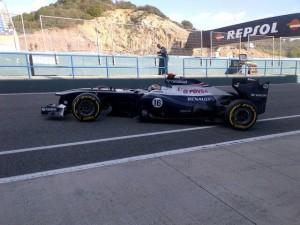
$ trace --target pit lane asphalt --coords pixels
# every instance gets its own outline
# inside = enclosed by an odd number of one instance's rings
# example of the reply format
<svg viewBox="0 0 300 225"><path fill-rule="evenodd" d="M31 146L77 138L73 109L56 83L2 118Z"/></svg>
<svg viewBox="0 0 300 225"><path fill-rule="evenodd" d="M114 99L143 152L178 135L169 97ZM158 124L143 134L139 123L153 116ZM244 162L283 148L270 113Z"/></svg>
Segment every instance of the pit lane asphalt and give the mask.
<svg viewBox="0 0 300 225"><path fill-rule="evenodd" d="M8 177L74 166L153 153L183 148L222 142L289 131L300 130L300 117L288 119L260 122L252 129L246 132L235 131L221 125L207 129L202 130L190 131L120 140L106 142L50 149L44 149L14 154L0 155L0 178ZM0 95L0 152L26 148L52 145L98 139L145 133L197 127L204 125L197 123L141 123L132 118L102 117L95 123L79 123L70 116L63 120L46 119L39 114L40 106L45 104L57 102L57 98L51 94L34 94L32 95ZM271 85L266 115L262 115L259 119L295 115L300 114L300 85L295 84Z"/></svg>

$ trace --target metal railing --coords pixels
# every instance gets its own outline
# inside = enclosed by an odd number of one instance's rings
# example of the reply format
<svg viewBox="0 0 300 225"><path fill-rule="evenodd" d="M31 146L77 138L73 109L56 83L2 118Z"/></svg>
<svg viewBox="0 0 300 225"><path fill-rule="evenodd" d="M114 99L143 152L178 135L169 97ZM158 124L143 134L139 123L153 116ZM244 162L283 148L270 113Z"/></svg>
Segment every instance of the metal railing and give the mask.
<svg viewBox="0 0 300 225"><path fill-rule="evenodd" d="M159 63L159 61L165 59L155 56L147 56L143 57L131 56L117 56L89 54L71 54L49 53L15 52L2 52L0 55L0 76L5 76L2 74L12 74L14 77L16 69L22 70L21 75L30 79L34 76L50 76L54 75L60 77L80 78L82 76L86 77L109 78L118 78L122 77L129 78L157 77L159 69L161 69L184 76L205 77L227 77L231 75L226 72L230 66L233 59L217 58L181 57L170 57L168 67L165 61ZM251 59L250 61L256 65L257 75L261 76L272 75L300 75L300 60L283 59L279 60L265 59ZM241 76L247 76L249 72L249 66L236 67L237 71L234 75ZM95 71L97 75L93 75Z"/></svg>
<svg viewBox="0 0 300 225"><path fill-rule="evenodd" d="M65 69L70 71L65 75L60 76L71 76L74 80L76 77L76 70L82 69L99 70L105 70L105 77L101 76L103 78L111 78L110 74L112 70L123 70L130 69L131 76L134 70L136 78L140 78L141 70L153 70L157 71L160 69L166 69L166 63L164 58L153 56L138 57L136 56L118 56L104 55L82 54L41 53L23 52L2 52L0 55L0 60L2 57L2 63L6 57L11 59L15 57L20 63L10 64L6 64L0 63L0 67L1 69L5 68L10 69L19 68L27 70L27 76L30 80L34 76L45 76L54 75L52 69ZM94 61L95 63L86 66L81 63L75 62L79 59L83 59L88 58L88 62ZM42 75L37 73L37 69L44 69L47 73ZM148 59L149 62L143 66L140 62ZM163 67L159 63L160 60L163 60ZM120 63L117 62L122 60L126 62Z"/></svg>
<svg viewBox="0 0 300 225"><path fill-rule="evenodd" d="M225 71L230 67L237 70L236 75L246 76L250 75L249 72L250 66L242 65L244 66L230 66L230 62L234 59L208 58L194 57L192 58L183 58L183 67L182 72L183 76L191 75L187 72L192 71L196 71L197 74L207 77L212 75L211 71L221 71L216 73L222 74L227 77L231 75ZM256 65L257 75L263 76L272 75L299 75L300 73L299 69L300 65L300 60L286 59L280 59L276 60L272 59L249 59L250 62Z"/></svg>

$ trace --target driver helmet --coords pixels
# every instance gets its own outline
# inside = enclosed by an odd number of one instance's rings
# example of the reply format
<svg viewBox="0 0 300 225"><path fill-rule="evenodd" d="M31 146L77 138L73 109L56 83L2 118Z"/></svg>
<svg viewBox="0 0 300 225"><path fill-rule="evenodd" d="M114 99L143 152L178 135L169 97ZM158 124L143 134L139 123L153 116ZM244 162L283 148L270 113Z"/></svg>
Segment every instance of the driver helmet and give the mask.
<svg viewBox="0 0 300 225"><path fill-rule="evenodd" d="M150 91L157 90L161 90L161 86L158 84L151 84L153 85L149 86L148 90Z"/></svg>

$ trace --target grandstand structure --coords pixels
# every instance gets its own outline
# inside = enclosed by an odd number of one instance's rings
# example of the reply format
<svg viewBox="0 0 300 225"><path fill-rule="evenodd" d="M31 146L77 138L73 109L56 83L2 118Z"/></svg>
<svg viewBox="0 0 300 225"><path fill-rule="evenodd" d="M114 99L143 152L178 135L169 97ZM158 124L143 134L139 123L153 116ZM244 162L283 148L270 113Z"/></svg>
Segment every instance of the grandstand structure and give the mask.
<svg viewBox="0 0 300 225"><path fill-rule="evenodd" d="M0 0L0 51L19 51L20 49L18 36L16 31L11 17L4 2Z"/></svg>

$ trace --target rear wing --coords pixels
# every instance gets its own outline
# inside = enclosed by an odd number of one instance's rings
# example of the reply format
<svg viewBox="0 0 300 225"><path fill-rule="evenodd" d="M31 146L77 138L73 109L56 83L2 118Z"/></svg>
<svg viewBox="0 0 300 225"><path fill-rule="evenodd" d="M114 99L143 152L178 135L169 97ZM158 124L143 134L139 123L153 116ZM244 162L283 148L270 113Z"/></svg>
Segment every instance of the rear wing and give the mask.
<svg viewBox="0 0 300 225"><path fill-rule="evenodd" d="M238 94L240 98L249 100L250 101L256 106L258 114L261 114L265 112L269 88L269 82L260 83L258 79L248 78L234 78L232 81L232 86Z"/></svg>

